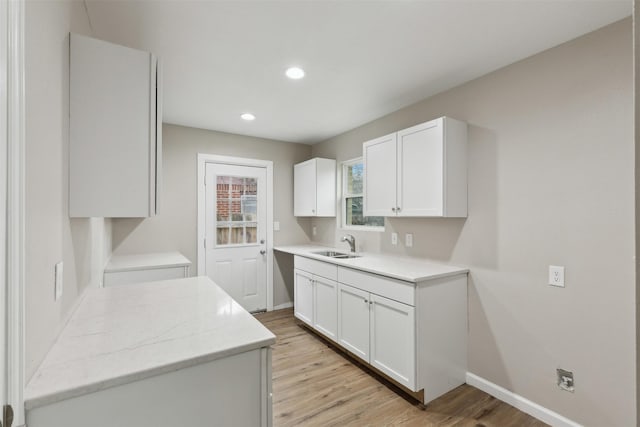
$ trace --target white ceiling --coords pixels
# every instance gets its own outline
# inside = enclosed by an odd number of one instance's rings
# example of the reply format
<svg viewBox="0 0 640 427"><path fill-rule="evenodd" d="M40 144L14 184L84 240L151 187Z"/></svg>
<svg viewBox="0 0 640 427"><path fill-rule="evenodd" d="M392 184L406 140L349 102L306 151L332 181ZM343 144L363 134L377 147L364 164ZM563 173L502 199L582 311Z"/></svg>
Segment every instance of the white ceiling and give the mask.
<svg viewBox="0 0 640 427"><path fill-rule="evenodd" d="M295 142L312 143L321 141L462 83L623 18L631 14L632 1L536 0L476 1L268 1L140 1L112 1L90 0L86 3L95 37L154 52L162 57L164 74L164 120L169 123ZM304 68L307 74L303 80L291 81L284 76L285 69L293 64ZM242 112L252 112L257 118L252 123L239 119Z"/></svg>

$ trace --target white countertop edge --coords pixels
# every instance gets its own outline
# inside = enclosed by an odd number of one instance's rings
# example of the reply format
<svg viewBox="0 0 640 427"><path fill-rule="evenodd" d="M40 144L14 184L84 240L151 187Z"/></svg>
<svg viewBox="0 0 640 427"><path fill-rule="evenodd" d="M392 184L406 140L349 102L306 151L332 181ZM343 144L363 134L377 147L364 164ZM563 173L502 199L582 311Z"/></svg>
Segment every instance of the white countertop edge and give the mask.
<svg viewBox="0 0 640 427"><path fill-rule="evenodd" d="M158 269L181 267L187 267L192 265L191 261L178 251L171 251L169 252L160 252L136 254L116 255L112 255L105 265L104 271L109 273L118 272Z"/></svg>
<svg viewBox="0 0 640 427"><path fill-rule="evenodd" d="M104 270L105 273L125 272L129 271L150 270L171 268L182 267L191 267L191 262L186 263L178 263L158 265L152 265L124 267L110 267L106 266Z"/></svg>
<svg viewBox="0 0 640 427"><path fill-rule="evenodd" d="M371 268L366 266L354 265L347 260L328 257L311 253L312 251L325 250L333 250L338 252L349 253L349 250L319 245L299 245L275 246L274 250L304 257L366 272L416 284L424 281L448 277L470 273L468 268L435 261L409 257L399 261L423 262L443 267L453 268L451 271L426 275L410 276L396 274L382 269ZM384 258L398 260L400 257L396 255L389 255L361 253L356 252L355 255L370 256L374 256L378 258Z"/></svg>
<svg viewBox="0 0 640 427"><path fill-rule="evenodd" d="M152 367L148 369L130 373L119 376L81 385L64 390L57 391L53 393L30 396L28 385L25 391L25 400L24 398L25 409L29 410L99 391L113 387L130 383L163 374L187 368L253 350L269 346L275 344L276 340L275 334L271 338L259 340L235 347L208 354L197 356L192 358Z"/></svg>

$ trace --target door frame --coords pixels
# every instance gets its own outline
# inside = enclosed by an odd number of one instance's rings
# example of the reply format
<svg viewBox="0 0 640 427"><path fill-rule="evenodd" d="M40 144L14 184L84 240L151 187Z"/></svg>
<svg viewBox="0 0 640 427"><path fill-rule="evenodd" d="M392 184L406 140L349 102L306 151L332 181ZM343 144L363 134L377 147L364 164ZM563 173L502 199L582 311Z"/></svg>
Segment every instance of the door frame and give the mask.
<svg viewBox="0 0 640 427"><path fill-rule="evenodd" d="M206 206L205 175L207 163L213 163L242 166L259 167L266 169L266 187L267 191L266 210L267 217L266 222L267 278L266 285L267 311L273 311L273 205L273 161L265 160L225 156L202 153L198 153L197 158L197 240L197 275L206 275L206 252L204 248L206 232Z"/></svg>
<svg viewBox="0 0 640 427"><path fill-rule="evenodd" d="M14 413L13 425L18 426L25 424L24 408L25 324L24 292L25 268L25 133L25 35L25 0L0 1L0 28L7 29L0 36L0 109L0 149L3 154L0 158L0 170L6 171L6 175L0 176L0 203L5 210L0 214L0 244L4 245L5 251L0 253L0 303L6 307L6 316L0 320L6 335L1 338L7 345L6 359L0 357L1 369L8 368L4 382L6 386L0 394L6 401L1 403L11 405Z"/></svg>

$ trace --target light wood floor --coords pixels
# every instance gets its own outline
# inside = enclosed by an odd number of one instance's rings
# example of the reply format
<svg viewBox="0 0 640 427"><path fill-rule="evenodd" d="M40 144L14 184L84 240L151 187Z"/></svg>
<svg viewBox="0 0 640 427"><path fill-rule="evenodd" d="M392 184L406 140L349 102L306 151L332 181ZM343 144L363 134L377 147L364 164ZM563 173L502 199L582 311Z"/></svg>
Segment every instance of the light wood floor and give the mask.
<svg viewBox="0 0 640 427"><path fill-rule="evenodd" d="M417 402L402 394L395 386L362 367L351 358L336 350L325 341L298 324L293 315L292 308L255 315L258 319L278 337L273 349L273 396L274 426L402 426L537 427L545 424L473 387L466 385L461 386L432 402L423 410Z"/></svg>

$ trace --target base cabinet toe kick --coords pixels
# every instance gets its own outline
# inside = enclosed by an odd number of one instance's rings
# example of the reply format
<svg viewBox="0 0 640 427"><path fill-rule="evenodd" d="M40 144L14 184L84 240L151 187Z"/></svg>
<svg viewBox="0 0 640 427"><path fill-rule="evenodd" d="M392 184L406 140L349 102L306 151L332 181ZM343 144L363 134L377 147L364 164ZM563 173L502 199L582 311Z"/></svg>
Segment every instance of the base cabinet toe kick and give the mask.
<svg viewBox="0 0 640 427"><path fill-rule="evenodd" d="M294 257L294 316L311 328L361 360L419 398L425 404L464 383L467 369L467 272L424 280L415 283L396 279L299 256Z"/></svg>

